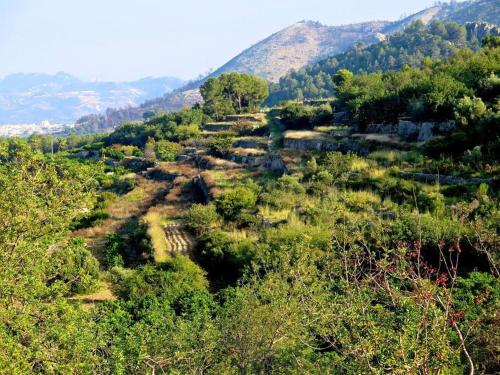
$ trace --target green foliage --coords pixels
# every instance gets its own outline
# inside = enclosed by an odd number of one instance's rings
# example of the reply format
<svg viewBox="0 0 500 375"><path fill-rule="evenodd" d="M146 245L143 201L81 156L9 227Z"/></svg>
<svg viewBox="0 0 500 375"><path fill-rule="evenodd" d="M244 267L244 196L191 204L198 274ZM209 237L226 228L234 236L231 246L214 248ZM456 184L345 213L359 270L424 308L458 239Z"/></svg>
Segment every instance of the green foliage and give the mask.
<svg viewBox="0 0 500 375"><path fill-rule="evenodd" d="M298 103L290 103L280 111L281 123L284 124L287 129L298 129L311 128L317 125L323 125L328 123L333 120L333 112L331 107L329 104L325 104L318 107L308 106L302 105Z"/></svg>
<svg viewBox="0 0 500 375"><path fill-rule="evenodd" d="M320 98L326 98L334 96L336 86L344 86L352 77L351 71L355 73L364 73L380 71L399 70L406 66L417 67L428 65L428 59L441 60L451 56L459 48L468 47L474 49L480 47L477 39L473 33L467 33L464 26L451 22L432 21L427 28L418 23L409 26L403 31L390 36L385 41L374 44L365 48L356 48L341 54L331 57L302 69L290 72L280 79L279 83L271 86L271 93L265 104L273 105L285 100ZM490 36L485 41L485 45L491 47L495 46L494 40L499 37Z"/></svg>
<svg viewBox="0 0 500 375"><path fill-rule="evenodd" d="M177 143L172 142L164 140L156 141L156 154L160 161L174 161L176 157L181 151L181 146Z"/></svg>
<svg viewBox="0 0 500 375"><path fill-rule="evenodd" d="M208 115L218 120L222 119L226 115L238 113L254 112L269 94L268 86L265 81L255 76L248 74L243 74L235 73L223 73L217 78L210 78L200 87L200 91L205 103L204 108Z"/></svg>
<svg viewBox="0 0 500 375"><path fill-rule="evenodd" d="M124 246L122 238L116 233L111 233L106 236L106 240L105 247L103 255L103 264L107 269L111 269L115 267L123 267L125 263L123 257L123 248Z"/></svg>
<svg viewBox="0 0 500 375"><path fill-rule="evenodd" d="M51 271L52 277L51 283L56 283L63 284L63 287L67 289L69 294L86 293L91 292L96 287L99 275L99 263L86 247L84 239L80 238L73 238L66 246L56 248L51 255L54 259L53 270Z"/></svg>
<svg viewBox="0 0 500 375"><path fill-rule="evenodd" d="M192 231L198 235L202 235L209 232L218 225L219 219L215 205L193 204L183 218L183 223L186 227L188 229Z"/></svg>
<svg viewBox="0 0 500 375"><path fill-rule="evenodd" d="M225 192L217 199L216 204L218 212L225 218L229 220L236 220L238 216L243 210L247 210L254 209L257 201L257 196L255 192L250 189L246 187L240 186Z"/></svg>
<svg viewBox="0 0 500 375"><path fill-rule="evenodd" d="M234 139L230 136L221 136L214 138L208 145L210 150L214 155L218 156L222 156L226 154L231 149L234 142Z"/></svg>

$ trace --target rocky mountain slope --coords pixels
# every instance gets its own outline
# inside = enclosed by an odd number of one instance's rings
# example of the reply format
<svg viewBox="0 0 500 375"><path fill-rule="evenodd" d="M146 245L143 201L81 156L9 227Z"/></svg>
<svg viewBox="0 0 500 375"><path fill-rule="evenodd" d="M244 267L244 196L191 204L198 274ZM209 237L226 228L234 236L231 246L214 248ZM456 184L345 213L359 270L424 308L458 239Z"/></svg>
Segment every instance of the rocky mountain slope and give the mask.
<svg viewBox="0 0 500 375"><path fill-rule="evenodd" d="M15 74L7 76L0 80L0 124L32 123L47 120L53 123L73 123L80 117L89 113L101 112L110 107L137 106L147 100L161 96L183 85L185 81L170 77L154 78L150 77L130 82L92 82L84 81L65 73L61 72L53 75L45 74Z"/></svg>
<svg viewBox="0 0 500 375"><path fill-rule="evenodd" d="M372 44L387 38L387 36L403 29L414 21L420 20L426 24L435 19L463 22L479 20L499 24L500 0L472 0L459 3L441 3L398 21L391 22L385 21L378 21L342 26L326 26L316 22L306 21L299 22L276 33L249 48L209 75L202 80L189 83L185 87L152 102L147 106L147 110L157 109L167 111L177 110L201 99L195 91L203 81L210 77L216 76L224 72L233 71L255 74L271 81L276 81L290 70L300 68L325 58L348 50L358 43L366 45ZM98 122L80 121L86 128L95 128L104 129L115 126L119 119L136 120L142 120L142 114L127 117L125 113L142 113L142 108L137 108L132 112L129 107L123 111L114 110L115 116L108 117L106 121L102 116ZM190 101L182 101L185 96Z"/></svg>
<svg viewBox="0 0 500 375"><path fill-rule="evenodd" d="M276 81L291 69L297 69L324 57L342 52L359 42L369 44L379 41L383 37L382 32L389 22L373 22L342 26L327 26L317 22L307 21L301 21L274 34L246 50L214 72L209 76L217 76L224 72L232 71L255 74L270 81Z"/></svg>

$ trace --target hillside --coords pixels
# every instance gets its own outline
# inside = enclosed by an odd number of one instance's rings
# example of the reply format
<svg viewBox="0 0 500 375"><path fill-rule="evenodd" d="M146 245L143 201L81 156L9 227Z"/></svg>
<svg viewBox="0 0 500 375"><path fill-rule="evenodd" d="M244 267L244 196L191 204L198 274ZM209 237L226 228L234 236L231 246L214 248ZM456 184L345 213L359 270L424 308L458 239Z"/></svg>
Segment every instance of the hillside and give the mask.
<svg viewBox="0 0 500 375"><path fill-rule="evenodd" d="M395 71L336 75L337 99L290 103L261 111L263 79L235 73L214 79L201 90L205 103L182 111L149 116L143 123L123 124L109 134L64 137L38 136L21 139L0 139L0 286L0 373L5 374L350 374L499 374L500 348L499 302L500 118L498 79L500 72L500 37L491 37L476 52L458 50L446 60ZM208 116L217 109L219 122Z"/></svg>
<svg viewBox="0 0 500 375"><path fill-rule="evenodd" d="M302 69L290 72L279 80L278 84L271 85L271 94L265 104L275 104L282 100L322 98L334 96L334 87L332 75L341 69L347 69L355 73L394 70L398 70L405 66L420 66L426 56L436 60L441 60L452 55L454 51L460 48L478 49L483 38L490 35L500 35L500 28L492 24L481 22L468 23L464 26L451 22L432 21L427 27L421 23L415 23L409 26L403 31L390 36L385 41L363 48L354 48L349 51L326 59Z"/></svg>
<svg viewBox="0 0 500 375"><path fill-rule="evenodd" d="M129 82L92 82L81 80L69 74L60 72L54 75L44 74L15 74L4 77L0 82L0 124L32 123L47 120L53 123L73 123L80 117L89 113L98 113L110 107L136 106L143 102L160 96L182 86L185 82L177 78L169 77L154 78L149 77Z"/></svg>
<svg viewBox="0 0 500 375"><path fill-rule="evenodd" d="M299 22L284 29L257 43L244 51L204 79L192 82L172 94L168 94L147 106L147 110L174 111L193 104L193 93L205 79L230 71L235 71L243 73L251 73L275 82L292 69L299 69L327 57L347 51L360 42L365 46L385 40L387 36L402 30L413 22L421 20L425 25L434 19L447 20L455 20L460 22L482 20L497 24L500 11L498 1L483 0L450 4L441 3L398 21L378 21L340 26L327 26L316 22L308 21ZM120 119L135 121L142 120L142 113L143 109L139 107L131 111L129 107L123 110L113 109L114 116L106 118L101 116L98 121L100 129L106 129L113 128ZM86 122L82 119L78 122L89 128L96 127L96 121ZM182 97L189 97L188 101L183 101ZM183 95L182 91L189 91Z"/></svg>
<svg viewBox="0 0 500 375"><path fill-rule="evenodd" d="M327 26L313 21L301 21L274 34L246 50L212 73L209 77L219 75L224 72L236 71L237 72L254 74L273 82L277 80L291 69L297 69L314 62L324 57L342 52L359 42L370 44L377 41L384 36L380 34L389 23L385 22L372 22L342 26Z"/></svg>

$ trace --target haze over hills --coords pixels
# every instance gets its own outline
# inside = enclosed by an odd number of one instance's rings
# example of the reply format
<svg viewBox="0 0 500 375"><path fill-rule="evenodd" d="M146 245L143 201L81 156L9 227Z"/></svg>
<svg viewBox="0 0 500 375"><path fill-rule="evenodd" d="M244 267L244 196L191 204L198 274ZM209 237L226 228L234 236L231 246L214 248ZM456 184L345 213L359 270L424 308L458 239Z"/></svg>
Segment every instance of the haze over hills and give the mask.
<svg viewBox="0 0 500 375"><path fill-rule="evenodd" d="M108 110L106 116L86 116L78 121L79 125L89 130L96 131L106 130L114 127L124 120L134 121L141 120L143 112L154 110L173 111L202 100L196 90L202 82L208 78L217 76L224 72L233 71L244 73L251 73L275 82L291 69L298 69L330 56L347 51L357 44L369 45L386 39L389 35L401 30L416 20L420 20L426 24L435 19L462 22L471 21L483 21L499 24L499 0L472 0L459 3L441 3L398 21L377 21L341 26L326 26L316 22L308 21L299 22L276 33L247 49L202 80L192 82L170 94L149 101L138 107Z"/></svg>
<svg viewBox="0 0 500 375"><path fill-rule="evenodd" d="M147 100L158 97L182 86L185 82L180 79L172 77L163 77L157 78L149 77L129 82L92 82L81 80L62 71L54 75L33 73L29 74L18 73L7 76L0 80L0 124L18 124L38 122L48 120L53 123L73 123L80 117L89 113L100 113L107 108L114 107L137 106Z"/></svg>

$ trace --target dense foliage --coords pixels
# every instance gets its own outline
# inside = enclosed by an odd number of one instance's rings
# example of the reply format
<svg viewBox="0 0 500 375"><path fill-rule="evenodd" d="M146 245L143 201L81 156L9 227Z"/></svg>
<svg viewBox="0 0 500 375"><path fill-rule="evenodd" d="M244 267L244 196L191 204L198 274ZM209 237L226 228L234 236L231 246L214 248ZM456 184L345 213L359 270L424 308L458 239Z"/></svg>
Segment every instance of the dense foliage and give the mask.
<svg viewBox="0 0 500 375"><path fill-rule="evenodd" d="M222 119L225 115L237 113L243 113L255 111L267 97L269 93L267 83L262 79L249 74L229 73L224 73L216 78L210 78L199 88L205 102L204 107L207 114L217 120Z"/></svg>
<svg viewBox="0 0 500 375"><path fill-rule="evenodd" d="M394 121L403 114L419 119L455 120L460 126L447 138L438 138L421 145L412 142L406 151L381 147L368 154L278 149L265 153L256 138L266 146L280 148L266 136L249 138L235 131L200 134L200 126L210 120L210 103L170 114L153 114L145 123L125 124L109 135L56 140L48 137L0 140L0 372L7 374L149 374L153 373L192 374L418 374L498 373L500 369L499 278L498 112L499 49L497 38L488 38L480 52L459 51L447 62L426 63L420 68L404 68L399 71L356 75L344 69L331 76L339 97L333 107L347 111L351 121L360 127L373 121ZM318 105L293 103L270 111L268 131L277 138L283 129L307 129L307 134L332 122L334 115L331 101ZM271 169L268 165L204 169L201 159L225 158L237 142L247 142L253 152L284 161L281 170ZM155 256L154 237L168 232L186 231L192 239L190 251L171 250L160 260ZM460 176L466 182L446 184L420 182L406 176L412 173L434 173ZM254 109L252 103L232 97L228 113ZM196 156L185 162L172 163L180 152L190 148ZM179 236L168 239L176 246L182 240ZM156 232L147 226L154 220Z"/></svg>
<svg viewBox="0 0 500 375"><path fill-rule="evenodd" d="M293 71L281 78L278 84L271 86L271 93L266 103L273 105L283 100L331 97L335 94L335 87L332 75L342 69L348 69L356 73L395 70L399 70L405 66L418 67L430 60L440 60L450 56L458 49L467 47L475 50L479 48L482 40L492 30L479 31L471 26L467 27L453 22L432 21L427 27L419 21L407 27L404 31L388 37L385 41L364 48L358 46L352 50L327 59L297 71Z"/></svg>

